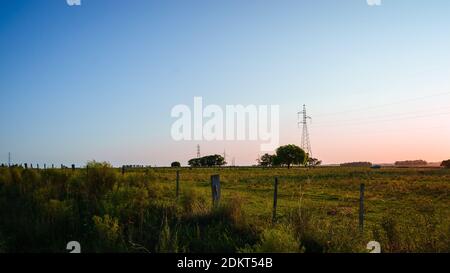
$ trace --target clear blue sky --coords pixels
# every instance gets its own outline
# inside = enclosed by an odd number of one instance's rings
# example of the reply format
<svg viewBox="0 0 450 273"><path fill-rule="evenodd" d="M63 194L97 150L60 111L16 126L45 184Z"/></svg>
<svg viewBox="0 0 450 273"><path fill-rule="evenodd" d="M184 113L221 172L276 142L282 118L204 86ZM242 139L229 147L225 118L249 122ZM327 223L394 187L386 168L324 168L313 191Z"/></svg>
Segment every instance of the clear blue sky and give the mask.
<svg viewBox="0 0 450 273"><path fill-rule="evenodd" d="M82 0L82 6L69 7L64 0L0 0L0 162L7 162L7 153L11 151L14 162L81 164L90 159L106 160L116 164L137 164L166 165L175 159L184 163L195 154L195 142L172 142L170 135L170 109L177 104L192 104L193 96L203 96L206 104L280 104L282 122L281 143L300 143L300 133L296 126L296 111L305 103L313 117L311 135L314 154L328 163L358 160L382 162L404 159L442 160L450 156L450 94L450 0L382 0L382 6L369 7L365 0L311 0L307 1L267 0L132 0ZM259 153L257 144L248 144L244 150L236 143L202 143L202 153L222 153L224 149L240 164L252 164Z"/></svg>

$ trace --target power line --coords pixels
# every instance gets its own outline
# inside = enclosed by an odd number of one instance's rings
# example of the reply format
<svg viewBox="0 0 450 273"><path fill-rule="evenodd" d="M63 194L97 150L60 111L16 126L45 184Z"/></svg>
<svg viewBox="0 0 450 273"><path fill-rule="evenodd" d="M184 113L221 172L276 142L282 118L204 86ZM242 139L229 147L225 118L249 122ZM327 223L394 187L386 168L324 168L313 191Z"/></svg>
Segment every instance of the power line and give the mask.
<svg viewBox="0 0 450 273"><path fill-rule="evenodd" d="M403 133L412 131L417 132L424 132L428 130L434 129L438 129L438 128L442 129L442 126L433 126L431 127L416 128L400 129L398 128L394 130L390 129L391 130L373 131L366 130L360 131L362 130L356 131L347 131L348 136L349 135L370 135L372 136L376 134L377 135L397 133Z"/></svg>
<svg viewBox="0 0 450 273"><path fill-rule="evenodd" d="M381 118L381 119L391 117L396 117L401 116L414 114L418 114L418 112L416 111L412 111L408 112L398 113L386 115L371 116L363 118L351 119L347 119L343 122L355 121L356 122L366 122L371 120L375 120L376 121ZM340 122L338 121L327 121L323 122L315 122L314 128L317 125L322 125L335 124ZM440 109L445 110L446 110L450 109L449 107L441 107ZM426 114L429 115L434 115L432 114ZM435 109L433 110L439 110ZM428 109L427 112L429 112Z"/></svg>
<svg viewBox="0 0 450 273"><path fill-rule="evenodd" d="M329 116L334 115L349 113L356 112L364 111L368 110L381 108L400 104L415 101L436 97L448 95L450 95L450 91L445 92L441 93L425 96L401 100L390 103L377 105L358 108L346 110L344 111L333 112L320 114L314 115L317 117Z"/></svg>
<svg viewBox="0 0 450 273"><path fill-rule="evenodd" d="M316 126L319 127L333 127L337 125L338 126L349 126L365 124L372 123L383 122L387 122L401 120L416 119L430 117L435 116L450 115L450 112L445 112L447 113L440 113L424 115L412 116L413 117L396 118L380 120L372 120L361 122L342 124L337 123L329 125L323 126Z"/></svg>

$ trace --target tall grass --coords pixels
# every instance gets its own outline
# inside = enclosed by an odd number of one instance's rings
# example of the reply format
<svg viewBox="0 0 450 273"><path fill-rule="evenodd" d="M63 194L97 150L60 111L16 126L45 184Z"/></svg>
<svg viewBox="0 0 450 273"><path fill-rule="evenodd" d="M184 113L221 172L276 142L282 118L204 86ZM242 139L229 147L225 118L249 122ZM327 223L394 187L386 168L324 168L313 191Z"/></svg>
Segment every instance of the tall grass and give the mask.
<svg viewBox="0 0 450 273"><path fill-rule="evenodd" d="M64 252L67 242L75 240L80 242L84 252L345 252L366 252L365 245L370 240L380 241L383 252L450 252L450 170L402 169L388 169L374 170L359 168L272 169L236 168L181 169L180 198L175 199L175 170L168 168L136 169L123 174L106 163L90 162L86 168L75 170L0 168L0 252ZM358 185L362 182L366 183L366 227L363 233L358 228ZM209 177L213 173L221 174L222 198L219 206L212 207ZM274 226L271 221L273 182L275 175L279 178L278 221Z"/></svg>

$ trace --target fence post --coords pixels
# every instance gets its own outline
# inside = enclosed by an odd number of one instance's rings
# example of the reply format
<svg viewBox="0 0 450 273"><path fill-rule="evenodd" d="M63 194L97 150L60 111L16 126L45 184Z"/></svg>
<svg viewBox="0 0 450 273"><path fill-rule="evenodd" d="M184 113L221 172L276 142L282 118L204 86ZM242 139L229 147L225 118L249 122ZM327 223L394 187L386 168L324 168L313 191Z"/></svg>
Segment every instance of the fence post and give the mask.
<svg viewBox="0 0 450 273"><path fill-rule="evenodd" d="M274 186L274 194L273 205L273 209L272 222L275 223L276 221L276 217L277 201L278 185L278 179L279 178L275 177Z"/></svg>
<svg viewBox="0 0 450 273"><path fill-rule="evenodd" d="M215 207L219 204L220 200L220 177L217 173L217 175L213 175L212 174L211 179L212 197L213 207Z"/></svg>
<svg viewBox="0 0 450 273"><path fill-rule="evenodd" d="M364 228L364 198L365 184L363 183L361 184L360 185L360 192L359 209L359 227L361 232L363 232Z"/></svg>
<svg viewBox="0 0 450 273"><path fill-rule="evenodd" d="M72 164L72 171L75 171L75 164Z"/></svg>
<svg viewBox="0 0 450 273"><path fill-rule="evenodd" d="M123 165L122 168L122 175L126 174L125 173L125 165Z"/></svg>
<svg viewBox="0 0 450 273"><path fill-rule="evenodd" d="M176 173L176 197L178 200L179 194L179 170L177 170Z"/></svg>

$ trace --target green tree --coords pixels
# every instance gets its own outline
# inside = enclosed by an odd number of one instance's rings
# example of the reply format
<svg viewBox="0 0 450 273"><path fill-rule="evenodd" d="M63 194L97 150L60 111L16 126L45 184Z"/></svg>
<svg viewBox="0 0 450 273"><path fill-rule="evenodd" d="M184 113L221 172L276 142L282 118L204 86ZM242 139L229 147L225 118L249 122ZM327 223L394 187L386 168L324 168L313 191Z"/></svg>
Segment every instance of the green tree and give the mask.
<svg viewBox="0 0 450 273"><path fill-rule="evenodd" d="M221 166L226 165L226 163L224 157L220 155L214 154L216 155L210 155L199 158L195 158L188 161L188 165L192 167L206 167Z"/></svg>
<svg viewBox="0 0 450 273"><path fill-rule="evenodd" d="M299 147L295 145L291 144L283 146L282 146L277 149L276 152L277 161L281 164L287 165L288 169L292 165L302 165L306 163L306 159L307 157L305 152Z"/></svg>
<svg viewBox="0 0 450 273"><path fill-rule="evenodd" d="M259 165L264 167L273 166L275 162L275 155L271 155L267 153L263 155L258 159L258 161Z"/></svg>
<svg viewBox="0 0 450 273"><path fill-rule="evenodd" d="M450 168L450 159L448 160L446 160L441 163L441 166L446 168Z"/></svg>
<svg viewBox="0 0 450 273"><path fill-rule="evenodd" d="M307 160L308 166L310 166L314 167L318 166L322 164L322 161L317 159L318 158L308 158Z"/></svg>
<svg viewBox="0 0 450 273"><path fill-rule="evenodd" d="M195 158L191 159L188 161L188 165L191 167L201 167L201 165L200 158Z"/></svg>

